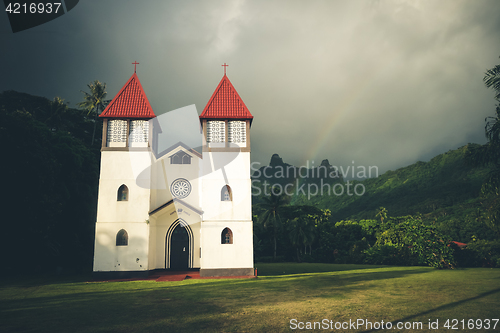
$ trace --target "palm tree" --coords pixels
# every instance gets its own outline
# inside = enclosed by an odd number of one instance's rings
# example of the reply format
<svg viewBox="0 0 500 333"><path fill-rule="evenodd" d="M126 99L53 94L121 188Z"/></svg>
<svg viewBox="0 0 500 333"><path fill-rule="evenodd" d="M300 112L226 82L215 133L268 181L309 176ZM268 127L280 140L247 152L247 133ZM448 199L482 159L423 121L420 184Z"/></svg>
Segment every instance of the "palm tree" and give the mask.
<svg viewBox="0 0 500 333"><path fill-rule="evenodd" d="M495 164L498 168L500 164L500 156L499 152L500 148L500 104L496 108L496 115L492 117L487 117L485 120L486 124L485 127L485 134L488 141L488 148L486 152L487 157L485 162ZM487 70L483 79L485 85L489 88L493 88L496 94L495 98L500 102L500 65L497 65L491 69Z"/></svg>
<svg viewBox="0 0 500 333"><path fill-rule="evenodd" d="M311 248L316 236L316 229L315 216L311 215L305 215L305 214L291 220L289 227L289 235L292 245L296 247L297 262L300 262L300 254L299 247L303 245L304 247L304 254L307 254L307 246L309 246L309 254L312 254Z"/></svg>
<svg viewBox="0 0 500 333"><path fill-rule="evenodd" d="M481 151L483 163L492 165L492 169L487 180L483 185L482 189L482 193L485 198L485 205L487 209L488 215L485 223L500 237L500 104L496 106L496 116L486 118L485 132L488 142ZM497 65L486 72L483 80L486 86L495 90L495 99L500 102L500 65Z"/></svg>
<svg viewBox="0 0 500 333"><path fill-rule="evenodd" d="M107 94L106 89L106 84L95 80L94 82L87 85L90 91L90 94L82 90L81 92L84 94L84 101L76 104L78 107L82 108L87 111L87 116L94 112L94 128L92 136L92 140L91 144L93 145L95 135L97 120L98 115L104 110L106 106L109 102L109 100L104 100Z"/></svg>
<svg viewBox="0 0 500 333"><path fill-rule="evenodd" d="M309 254L312 255L312 245L314 242L316 237L318 224L328 220L330 213L329 209L324 211L316 207L308 205L301 205L299 206L292 206L286 209L284 216L286 219L290 221L288 231L290 240L293 246L295 246L297 251L297 259L300 263L300 256L299 246L304 245L304 254L307 254L307 247L309 247Z"/></svg>
<svg viewBox="0 0 500 333"><path fill-rule="evenodd" d="M496 115L493 117L488 117L485 119L486 123L485 128L485 132L486 136L490 143L494 144L495 145L499 145L500 143L500 104L496 109Z"/></svg>
<svg viewBox="0 0 500 333"><path fill-rule="evenodd" d="M387 209L383 207L380 207L376 215L376 217L380 217L381 223L383 224L384 219L388 218L387 217Z"/></svg>
<svg viewBox="0 0 500 333"><path fill-rule="evenodd" d="M300 258L300 254L299 247L302 245L306 246L308 240L307 221L302 217L297 217L290 221L290 229L289 234L290 240L292 244L296 249L297 261L301 262Z"/></svg>
<svg viewBox="0 0 500 333"><path fill-rule="evenodd" d="M486 71L485 75L483 78L483 80L485 84L488 88L493 88L496 92L495 98L500 101L500 65L496 65L496 66Z"/></svg>
<svg viewBox="0 0 500 333"><path fill-rule="evenodd" d="M304 253L307 254L306 247L309 246L309 254L312 255L312 245L315 241L317 229L316 230L317 225L323 222L323 221L327 221L330 215L330 211L326 210L324 211L316 207L308 205L302 205L297 207L294 213L296 216L299 215L303 217L304 221L304 229L305 233L304 242Z"/></svg>
<svg viewBox="0 0 500 333"><path fill-rule="evenodd" d="M272 190L271 195L268 197L263 198L263 201L260 205L264 212L262 216L260 221L266 230L272 227L273 231L273 236L274 248L273 257L276 261L277 245L277 239L278 233L281 229L282 225L282 215L284 210L288 206L290 201L290 197L283 195L274 195Z"/></svg>
<svg viewBox="0 0 500 333"><path fill-rule="evenodd" d="M65 103L63 99L59 97L55 97L50 103L50 107L48 111L49 112L48 116L45 120L44 123L52 129L57 131L60 125L61 125L64 114L68 111L68 107L67 103Z"/></svg>

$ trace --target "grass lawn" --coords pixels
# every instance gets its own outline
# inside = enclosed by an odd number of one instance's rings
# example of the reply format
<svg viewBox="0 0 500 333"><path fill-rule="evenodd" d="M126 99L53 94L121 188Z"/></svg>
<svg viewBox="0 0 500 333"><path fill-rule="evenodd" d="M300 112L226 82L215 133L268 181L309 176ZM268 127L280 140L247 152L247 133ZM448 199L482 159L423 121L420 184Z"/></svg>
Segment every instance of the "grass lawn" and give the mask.
<svg viewBox="0 0 500 333"><path fill-rule="evenodd" d="M126 282L86 282L88 278L35 278L29 277L14 279L3 278L0 283L0 331L5 332L266 332L290 331L290 321L295 318L299 322L317 322L327 319L333 323L361 319L374 323L384 321L423 322L423 331L428 331L428 322L439 320L439 329L432 332L450 332L443 327L447 319L465 319L465 329L469 319L498 319L500 315L500 269L475 268L452 270L438 270L426 267L399 267L385 266L283 263L279 264L256 264L259 274L258 279L190 280L179 282L136 281ZM363 326L358 329L341 329L337 332L357 332L370 331L370 327ZM466 330L470 332L479 331L500 331L500 321L493 330L492 320L489 330ZM391 329L392 332L415 332L419 330ZM455 326L462 332L462 321Z"/></svg>

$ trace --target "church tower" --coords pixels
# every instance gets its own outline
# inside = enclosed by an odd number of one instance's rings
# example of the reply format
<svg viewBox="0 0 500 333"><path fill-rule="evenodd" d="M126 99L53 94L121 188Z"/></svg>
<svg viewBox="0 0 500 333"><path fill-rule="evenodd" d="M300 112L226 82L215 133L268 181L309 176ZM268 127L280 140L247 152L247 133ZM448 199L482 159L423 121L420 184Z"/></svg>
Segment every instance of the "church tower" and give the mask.
<svg viewBox="0 0 500 333"><path fill-rule="evenodd" d="M148 266L148 257L150 194L150 188L137 186L137 169L150 163L151 149L150 145L151 131L148 120L156 117L147 98L135 71L134 73L102 113L99 117L103 120L103 129L97 215L94 266L94 272L123 272L134 272L147 274ZM143 180L147 181L150 175L142 174Z"/></svg>
<svg viewBox="0 0 500 333"><path fill-rule="evenodd" d="M218 276L253 275L253 228L251 208L250 149L250 129L253 117L227 76L225 72L223 77L204 109L199 118L202 126L204 140L202 154L203 171L201 205L204 211L201 226L201 244L202 250L200 276Z"/></svg>

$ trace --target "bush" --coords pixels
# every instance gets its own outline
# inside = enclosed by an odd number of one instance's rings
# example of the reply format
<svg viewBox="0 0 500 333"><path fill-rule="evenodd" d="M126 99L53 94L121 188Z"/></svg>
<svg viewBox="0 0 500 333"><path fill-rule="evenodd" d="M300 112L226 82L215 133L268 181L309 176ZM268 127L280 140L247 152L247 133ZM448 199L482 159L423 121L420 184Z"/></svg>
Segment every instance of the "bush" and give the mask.
<svg viewBox="0 0 500 333"><path fill-rule="evenodd" d="M489 267L500 267L500 240L489 241L487 240L475 240L468 244L466 251L470 252L470 254L475 260L476 266ZM470 263L469 261L465 263Z"/></svg>
<svg viewBox="0 0 500 333"><path fill-rule="evenodd" d="M363 263L365 256L364 251L370 247L370 240L371 236L364 230L362 226L353 221L341 221L334 224L322 224L319 228L319 246L314 256L321 262L332 262L340 264L350 264Z"/></svg>
<svg viewBox="0 0 500 333"><path fill-rule="evenodd" d="M419 262L415 256L412 256L408 248L392 245L377 245L365 251L365 263L371 264L382 265L415 265Z"/></svg>
<svg viewBox="0 0 500 333"><path fill-rule="evenodd" d="M400 260L402 260L404 265L427 265L437 268L451 268L455 265L452 248L448 247L449 241L437 232L435 226L424 223L420 217L405 216L388 223L388 228L377 236L376 246L389 245L399 249Z"/></svg>

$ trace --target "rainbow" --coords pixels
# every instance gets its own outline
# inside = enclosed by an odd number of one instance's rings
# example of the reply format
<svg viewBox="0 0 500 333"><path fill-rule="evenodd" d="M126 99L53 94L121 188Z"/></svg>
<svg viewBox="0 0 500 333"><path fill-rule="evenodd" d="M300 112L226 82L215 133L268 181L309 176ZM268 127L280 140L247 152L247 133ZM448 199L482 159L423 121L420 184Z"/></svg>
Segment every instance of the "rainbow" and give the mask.
<svg viewBox="0 0 500 333"><path fill-rule="evenodd" d="M340 104L336 109L332 111L329 118L325 119L323 127L318 132L318 134L312 145L307 157L307 160L312 161L317 158L320 151L328 141L329 137L342 118L358 98L359 98L369 85L373 83L376 75L389 65L393 59L384 59L383 63L378 66L371 66L371 70L366 73L364 80L360 80L360 85L352 86L342 100Z"/></svg>

